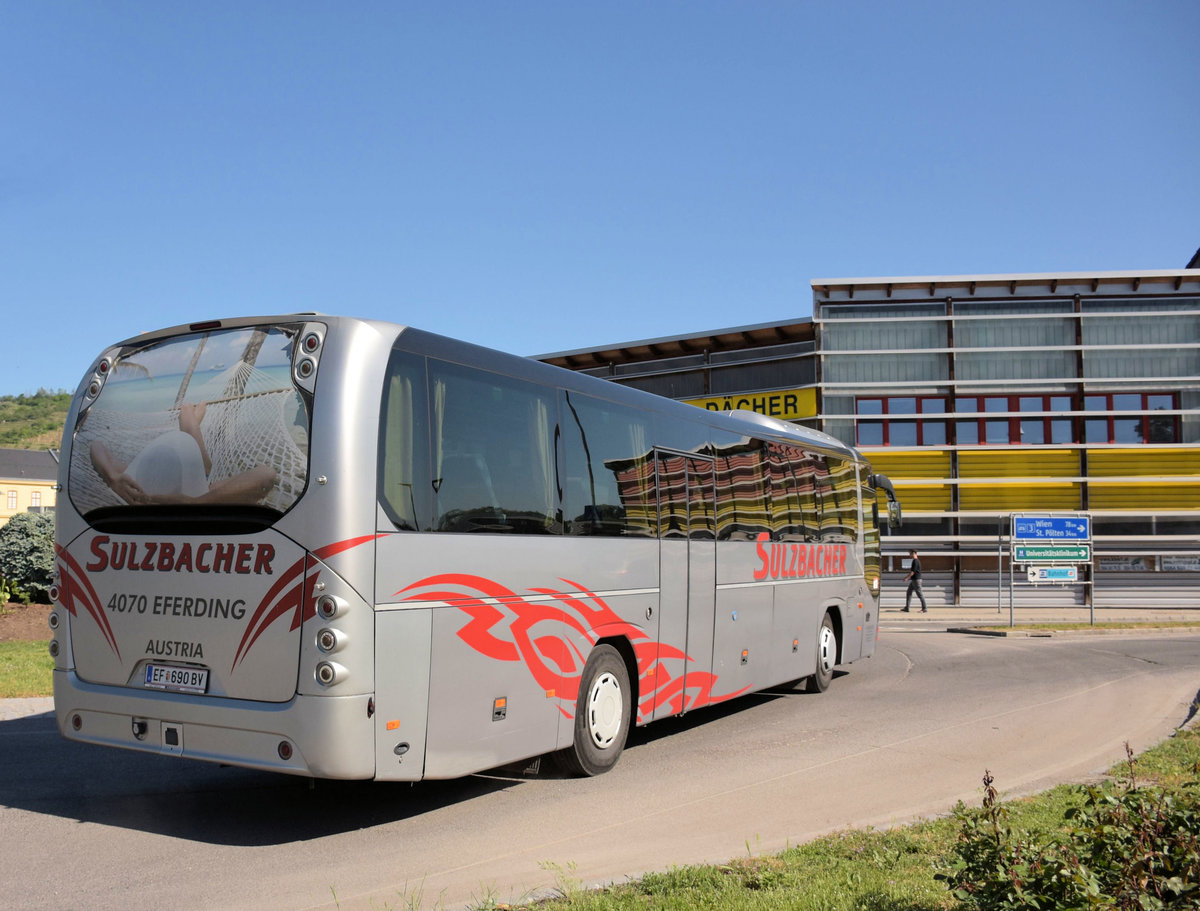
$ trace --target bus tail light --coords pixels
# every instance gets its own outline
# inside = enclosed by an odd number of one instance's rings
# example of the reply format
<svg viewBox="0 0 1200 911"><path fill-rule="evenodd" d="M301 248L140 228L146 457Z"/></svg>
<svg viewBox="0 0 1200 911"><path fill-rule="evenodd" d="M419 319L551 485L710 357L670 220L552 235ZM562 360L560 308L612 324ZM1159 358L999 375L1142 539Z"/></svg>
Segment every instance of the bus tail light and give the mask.
<svg viewBox="0 0 1200 911"><path fill-rule="evenodd" d="M317 633L316 644L319 650L327 654L335 652L344 646L348 640L348 636L340 630L324 627Z"/></svg>
<svg viewBox="0 0 1200 911"><path fill-rule="evenodd" d="M327 661L322 661L316 667L315 675L317 682L326 687L332 686L345 680L348 676L348 670L343 666L335 662Z"/></svg>
<svg viewBox="0 0 1200 911"><path fill-rule="evenodd" d="M52 639L49 644L48 649L51 657L57 659L60 653L60 644L57 639Z"/></svg>
<svg viewBox="0 0 1200 911"><path fill-rule="evenodd" d="M322 619L330 620L345 613L348 607L348 603L343 599L333 595L326 594L319 598L317 604L316 609L318 614Z"/></svg>

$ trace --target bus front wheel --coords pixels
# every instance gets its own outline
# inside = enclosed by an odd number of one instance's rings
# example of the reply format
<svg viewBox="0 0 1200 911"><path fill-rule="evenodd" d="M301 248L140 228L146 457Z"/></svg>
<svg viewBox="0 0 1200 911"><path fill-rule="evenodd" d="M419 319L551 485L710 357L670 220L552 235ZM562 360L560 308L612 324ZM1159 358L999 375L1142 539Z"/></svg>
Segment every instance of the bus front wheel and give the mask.
<svg viewBox="0 0 1200 911"><path fill-rule="evenodd" d="M810 692L823 692L827 690L833 678L834 668L837 662L837 654L838 646L836 633L831 616L827 613L824 617L817 636L816 645L816 672L807 679L806 689Z"/></svg>
<svg viewBox="0 0 1200 911"><path fill-rule="evenodd" d="M581 678L574 722L573 744L555 756L563 768L571 774L594 776L606 772L617 763L626 741L631 713L631 690L627 668L619 652L610 645L599 645L590 653Z"/></svg>

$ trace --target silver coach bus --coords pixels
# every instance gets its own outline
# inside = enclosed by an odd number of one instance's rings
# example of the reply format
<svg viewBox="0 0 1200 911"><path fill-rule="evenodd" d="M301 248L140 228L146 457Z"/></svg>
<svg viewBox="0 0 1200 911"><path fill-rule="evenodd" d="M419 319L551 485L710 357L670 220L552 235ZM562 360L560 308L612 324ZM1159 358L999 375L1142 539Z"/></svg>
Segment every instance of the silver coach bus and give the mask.
<svg viewBox="0 0 1200 911"><path fill-rule="evenodd" d="M877 637L880 568L877 489L895 495L855 451L828 436L750 413L715 414L560 369L397 325L312 314L201 322L138 336L105 350L79 385L63 437L52 614L55 706L59 728L70 739L315 777L394 780L453 777L548 753L576 774L600 774L616 764L630 728L793 680L824 691L836 665L872 655Z"/></svg>

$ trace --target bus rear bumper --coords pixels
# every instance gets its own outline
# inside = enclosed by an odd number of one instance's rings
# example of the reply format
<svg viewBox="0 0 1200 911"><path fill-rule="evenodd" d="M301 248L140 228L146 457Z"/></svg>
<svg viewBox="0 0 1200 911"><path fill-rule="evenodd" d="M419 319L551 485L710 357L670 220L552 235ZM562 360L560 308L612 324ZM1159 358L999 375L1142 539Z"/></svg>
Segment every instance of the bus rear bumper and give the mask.
<svg viewBox="0 0 1200 911"><path fill-rule="evenodd" d="M158 692L85 683L71 670L55 670L53 675L55 711L59 731L70 740L296 775L337 779L369 779L375 776L375 753L373 719L368 714L371 696L296 696L283 704Z"/></svg>

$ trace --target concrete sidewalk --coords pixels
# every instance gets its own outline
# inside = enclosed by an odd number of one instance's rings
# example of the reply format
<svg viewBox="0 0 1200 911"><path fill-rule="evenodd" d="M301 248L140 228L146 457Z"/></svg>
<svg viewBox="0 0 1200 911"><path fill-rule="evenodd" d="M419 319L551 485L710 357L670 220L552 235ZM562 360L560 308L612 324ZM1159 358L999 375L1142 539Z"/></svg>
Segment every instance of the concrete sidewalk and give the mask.
<svg viewBox="0 0 1200 911"><path fill-rule="evenodd" d="M880 624L891 625L898 623L933 623L957 626L1009 626L1011 615L1007 606L999 611L994 607L935 606L923 614L917 606L907 613L898 608L884 607L880 613ZM1200 623L1200 609L1172 608L1168 609L1096 608L1094 612L1094 623L1099 624L1115 622L1145 624L1180 622ZM1063 622L1087 624L1093 619L1093 613L1086 607L1019 607L1011 614L1016 626L1040 623Z"/></svg>
<svg viewBox="0 0 1200 911"><path fill-rule="evenodd" d="M53 697L24 697L16 698L0 699L0 722L13 720L31 715L53 712Z"/></svg>

